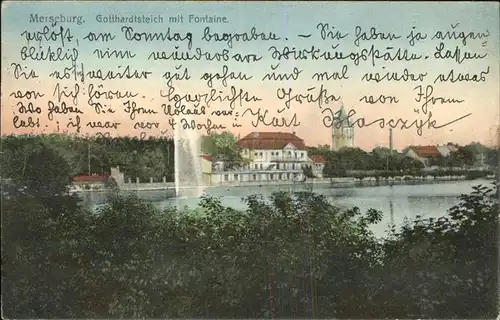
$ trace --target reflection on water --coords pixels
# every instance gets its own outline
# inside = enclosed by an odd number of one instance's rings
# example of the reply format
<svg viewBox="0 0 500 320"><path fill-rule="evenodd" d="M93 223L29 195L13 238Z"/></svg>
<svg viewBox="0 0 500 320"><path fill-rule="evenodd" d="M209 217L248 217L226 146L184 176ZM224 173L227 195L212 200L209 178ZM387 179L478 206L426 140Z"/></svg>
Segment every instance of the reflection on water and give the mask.
<svg viewBox="0 0 500 320"><path fill-rule="evenodd" d="M390 221L389 221L392 226L394 223L394 206L392 198L389 199L390 207Z"/></svg>
<svg viewBox="0 0 500 320"><path fill-rule="evenodd" d="M166 200L165 199L173 197L175 194L175 190L145 190L141 191L123 191L118 193L122 196L128 196L130 195L135 196L146 201L150 201L156 203L160 203ZM101 204L106 202L112 195L116 194L115 192L105 191L95 191L93 192L83 192L80 198L81 198L83 206L91 207L96 204Z"/></svg>

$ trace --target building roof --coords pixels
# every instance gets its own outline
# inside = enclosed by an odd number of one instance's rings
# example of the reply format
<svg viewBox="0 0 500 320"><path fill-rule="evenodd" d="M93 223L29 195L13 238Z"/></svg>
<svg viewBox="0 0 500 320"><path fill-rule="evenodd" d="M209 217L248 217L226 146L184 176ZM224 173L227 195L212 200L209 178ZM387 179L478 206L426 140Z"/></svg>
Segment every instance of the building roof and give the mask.
<svg viewBox="0 0 500 320"><path fill-rule="evenodd" d="M305 150L307 149L304 141L293 133L281 132L253 132L240 139L238 143L240 147L249 149L260 150L271 150L282 149L289 144L293 144L297 149L301 150Z"/></svg>
<svg viewBox="0 0 500 320"><path fill-rule="evenodd" d="M201 157L206 160L212 162L213 162L213 158L209 155L204 154L199 157Z"/></svg>
<svg viewBox="0 0 500 320"><path fill-rule="evenodd" d="M433 157L442 156L441 152L440 152L436 146L411 146L409 149L413 150L417 155L417 156L425 158L428 157Z"/></svg>
<svg viewBox="0 0 500 320"><path fill-rule="evenodd" d="M448 144L449 145L445 145L437 146L438 150L440 151L443 156L447 156L452 152L456 152L460 150L460 148L454 145Z"/></svg>
<svg viewBox="0 0 500 320"><path fill-rule="evenodd" d="M108 180L109 179L109 175L89 175L91 176L86 175L84 176L76 176L71 179L75 182L103 182Z"/></svg>
<svg viewBox="0 0 500 320"><path fill-rule="evenodd" d="M309 158L315 163L326 163L326 159L321 155L310 155Z"/></svg>

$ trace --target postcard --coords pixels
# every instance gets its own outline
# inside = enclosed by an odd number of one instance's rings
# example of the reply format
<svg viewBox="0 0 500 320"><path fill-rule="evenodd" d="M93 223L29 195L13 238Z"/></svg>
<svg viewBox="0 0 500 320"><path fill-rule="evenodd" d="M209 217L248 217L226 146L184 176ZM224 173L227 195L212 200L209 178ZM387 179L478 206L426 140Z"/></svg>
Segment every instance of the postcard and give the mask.
<svg viewBox="0 0 500 320"><path fill-rule="evenodd" d="M500 122L500 55L498 2L343 2L43 1L6 1L2 3L2 229L3 315L8 318L83 317L137 318L489 318L497 316L498 198Z"/></svg>

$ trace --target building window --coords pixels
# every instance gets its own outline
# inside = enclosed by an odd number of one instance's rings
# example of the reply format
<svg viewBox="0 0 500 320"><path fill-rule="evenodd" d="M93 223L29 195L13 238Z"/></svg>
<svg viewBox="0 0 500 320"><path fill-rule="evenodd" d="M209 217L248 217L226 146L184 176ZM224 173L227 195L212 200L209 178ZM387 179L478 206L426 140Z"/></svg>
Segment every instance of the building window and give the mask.
<svg viewBox="0 0 500 320"><path fill-rule="evenodd" d="M293 163L292 166L292 170L295 170L295 163Z"/></svg>
<svg viewBox="0 0 500 320"><path fill-rule="evenodd" d="M304 153L301 153L301 158L303 158L304 157Z"/></svg>
<svg viewBox="0 0 500 320"><path fill-rule="evenodd" d="M263 153L261 151L259 155L261 158L263 155Z"/></svg>
<svg viewBox="0 0 500 320"><path fill-rule="evenodd" d="M255 169L258 169L258 164L253 165L255 166Z"/></svg>
<svg viewBox="0 0 500 320"><path fill-rule="evenodd" d="M282 174L279 174L279 180L282 180Z"/></svg>
<svg viewBox="0 0 500 320"><path fill-rule="evenodd" d="M263 168L263 164L260 164L260 169L262 169Z"/></svg>
<svg viewBox="0 0 500 320"><path fill-rule="evenodd" d="M258 156L258 153L256 152L255 151L254 156Z"/></svg>
<svg viewBox="0 0 500 320"><path fill-rule="evenodd" d="M276 169L279 170L280 170L280 165L278 162L276 165Z"/></svg>
<svg viewBox="0 0 500 320"><path fill-rule="evenodd" d="M287 173L286 177L287 175L287 180L290 180L290 173Z"/></svg>
<svg viewBox="0 0 500 320"><path fill-rule="evenodd" d="M224 181L228 181L228 175L226 175L228 174L224 175Z"/></svg>
<svg viewBox="0 0 500 320"><path fill-rule="evenodd" d="M294 155L296 159L297 157L297 152L294 152Z"/></svg>
<svg viewBox="0 0 500 320"><path fill-rule="evenodd" d="M253 174L253 180L257 180L257 175L255 174Z"/></svg>
<svg viewBox="0 0 500 320"><path fill-rule="evenodd" d="M270 174L270 180L273 180L274 178L274 174Z"/></svg>
<svg viewBox="0 0 500 320"><path fill-rule="evenodd" d="M238 179L238 174L234 174L234 180L237 181Z"/></svg>

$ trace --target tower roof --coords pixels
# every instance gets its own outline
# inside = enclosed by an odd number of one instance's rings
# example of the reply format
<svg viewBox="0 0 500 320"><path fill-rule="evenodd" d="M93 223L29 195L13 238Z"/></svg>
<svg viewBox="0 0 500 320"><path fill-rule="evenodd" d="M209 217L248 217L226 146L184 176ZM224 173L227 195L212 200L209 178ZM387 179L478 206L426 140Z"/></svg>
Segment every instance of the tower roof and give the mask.
<svg viewBox="0 0 500 320"><path fill-rule="evenodd" d="M336 123L342 121L343 126L350 126L351 124L348 118L348 116L344 108L343 103L338 111L340 120L337 120Z"/></svg>

